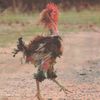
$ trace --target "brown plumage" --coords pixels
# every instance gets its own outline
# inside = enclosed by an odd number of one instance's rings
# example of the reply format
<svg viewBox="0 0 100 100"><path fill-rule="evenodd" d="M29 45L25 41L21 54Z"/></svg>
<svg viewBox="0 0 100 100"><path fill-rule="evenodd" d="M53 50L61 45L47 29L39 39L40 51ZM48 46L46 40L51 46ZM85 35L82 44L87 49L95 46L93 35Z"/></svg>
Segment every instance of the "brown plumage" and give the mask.
<svg viewBox="0 0 100 100"><path fill-rule="evenodd" d="M36 68L37 66L38 68L37 73L34 74L34 78L36 79L38 92L37 94L38 98L39 100L43 100L41 99L39 99L40 98L39 82L41 82L45 79L50 79L55 82L58 86L60 86L62 90L66 93L66 89L58 83L55 79L57 77L56 73L54 69L54 65L56 62L56 58L61 56L62 55L62 51L61 38L60 36L45 36L47 37L42 36L38 36L32 40L27 46L25 43L26 42L23 42L22 38L19 38L18 40L17 49L14 49L14 53L13 51L14 55L12 56L16 57L15 56L18 52L22 52L24 55L26 59L26 62L30 62L34 64Z"/></svg>
<svg viewBox="0 0 100 100"><path fill-rule="evenodd" d="M51 53L50 56L51 54L51 58L57 59L56 58L61 56L62 54L61 38L62 37L56 36L52 36L54 37L48 36L44 37L46 36L38 36L32 40L28 45L25 45L25 44L22 39L23 38L19 38L18 41L17 48L14 53L14 57L17 53L15 53L20 51L23 52L26 57L26 62L27 60L27 58L33 56L36 52L37 54L40 53L47 54ZM29 62L31 62L30 60Z"/></svg>

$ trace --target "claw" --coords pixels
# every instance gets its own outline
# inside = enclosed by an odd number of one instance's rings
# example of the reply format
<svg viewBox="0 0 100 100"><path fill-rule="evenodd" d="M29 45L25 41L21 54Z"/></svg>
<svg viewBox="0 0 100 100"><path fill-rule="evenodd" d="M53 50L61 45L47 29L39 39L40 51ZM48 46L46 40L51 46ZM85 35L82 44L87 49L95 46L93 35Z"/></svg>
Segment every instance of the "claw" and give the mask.
<svg viewBox="0 0 100 100"><path fill-rule="evenodd" d="M68 92L73 93L67 89L60 84L59 83L57 80L53 79L53 83L54 82L61 88L60 91L62 91L66 94L68 94Z"/></svg>
<svg viewBox="0 0 100 100"><path fill-rule="evenodd" d="M66 87L61 87L60 91L68 92L72 93L72 92L65 88Z"/></svg>
<svg viewBox="0 0 100 100"><path fill-rule="evenodd" d="M41 93L36 93L35 98L36 96L38 100L44 100L40 94Z"/></svg>
<svg viewBox="0 0 100 100"><path fill-rule="evenodd" d="M69 91L70 93L70 91L63 87L59 90L62 91L66 94L68 94Z"/></svg>

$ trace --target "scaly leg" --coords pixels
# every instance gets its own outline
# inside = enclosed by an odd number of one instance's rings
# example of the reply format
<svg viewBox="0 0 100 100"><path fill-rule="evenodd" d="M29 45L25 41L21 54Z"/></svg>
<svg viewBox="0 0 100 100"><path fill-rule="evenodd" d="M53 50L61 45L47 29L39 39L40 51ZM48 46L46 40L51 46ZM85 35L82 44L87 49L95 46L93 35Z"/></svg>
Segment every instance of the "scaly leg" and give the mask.
<svg viewBox="0 0 100 100"><path fill-rule="evenodd" d="M41 96L40 91L39 82L40 81L36 80L37 90L37 94L36 95L38 99L39 100L43 100L43 98Z"/></svg>
<svg viewBox="0 0 100 100"><path fill-rule="evenodd" d="M61 88L60 91L63 91L66 95L68 92L73 93L67 89L58 82L57 80L53 79L51 80L55 83Z"/></svg>

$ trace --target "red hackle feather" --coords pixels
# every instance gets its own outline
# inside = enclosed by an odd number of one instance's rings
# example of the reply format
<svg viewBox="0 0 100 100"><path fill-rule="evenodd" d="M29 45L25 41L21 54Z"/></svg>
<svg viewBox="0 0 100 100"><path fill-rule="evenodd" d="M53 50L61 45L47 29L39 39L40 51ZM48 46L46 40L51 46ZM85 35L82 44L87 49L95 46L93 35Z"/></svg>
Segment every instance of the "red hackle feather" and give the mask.
<svg viewBox="0 0 100 100"><path fill-rule="evenodd" d="M49 3L49 5L48 3L46 7L41 13L41 20L40 20L45 26L46 27L49 29L51 29L55 32L53 33L58 33L58 27L57 29L58 23L58 19L59 11L57 5L53 3Z"/></svg>
<svg viewBox="0 0 100 100"><path fill-rule="evenodd" d="M48 4L47 4L46 8L48 11L49 13L50 11L50 16L51 18L54 22L56 25L58 22L58 14L59 12L57 7L54 3L50 3Z"/></svg>
<svg viewBox="0 0 100 100"><path fill-rule="evenodd" d="M58 23L58 14L59 12L57 6L53 3L49 3L46 8L48 11L49 13L50 11L51 22L52 20L50 28L53 27L55 33L58 33L57 25Z"/></svg>

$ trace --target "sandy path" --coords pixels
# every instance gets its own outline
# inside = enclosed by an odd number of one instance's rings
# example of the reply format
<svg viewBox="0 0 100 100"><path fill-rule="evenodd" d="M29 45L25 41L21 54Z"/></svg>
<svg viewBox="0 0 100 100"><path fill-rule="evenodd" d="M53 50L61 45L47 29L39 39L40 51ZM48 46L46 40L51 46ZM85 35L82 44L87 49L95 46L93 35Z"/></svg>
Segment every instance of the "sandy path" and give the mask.
<svg viewBox="0 0 100 100"><path fill-rule="evenodd" d="M71 91L74 93L70 93L66 96L63 92L59 92L59 88L54 83L49 80L45 80L42 84L41 82L41 88L43 97L45 97L45 100L100 100L100 53L100 34L95 32L96 33L88 32L82 32L78 33L72 33L68 34L63 37L64 53L62 57L59 59L58 59L55 69L57 69L58 79L63 85ZM29 64L20 64L20 60L21 54L18 54L16 58L13 58L11 54L11 52L13 49L13 47L9 47L11 48L0 48L0 100L37 100L34 96L36 92L36 88L35 81L33 78L33 74L36 70L33 65Z"/></svg>

